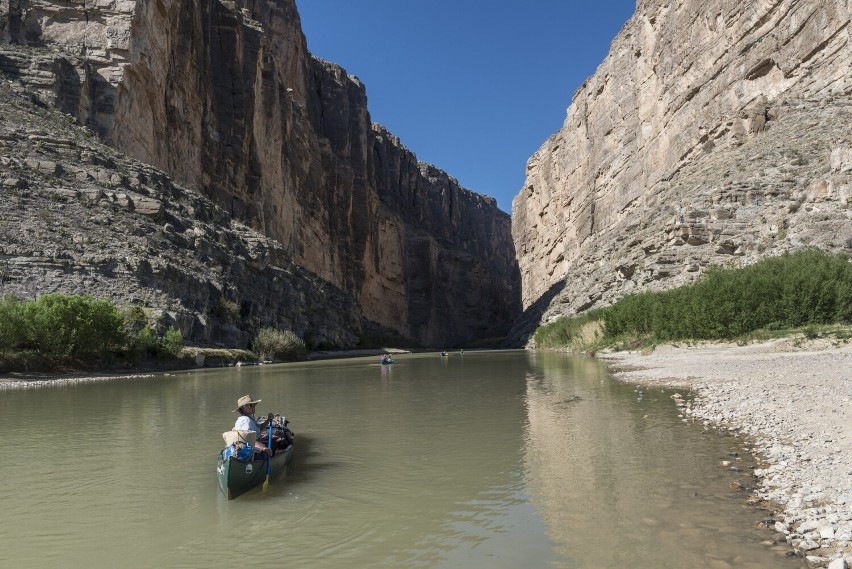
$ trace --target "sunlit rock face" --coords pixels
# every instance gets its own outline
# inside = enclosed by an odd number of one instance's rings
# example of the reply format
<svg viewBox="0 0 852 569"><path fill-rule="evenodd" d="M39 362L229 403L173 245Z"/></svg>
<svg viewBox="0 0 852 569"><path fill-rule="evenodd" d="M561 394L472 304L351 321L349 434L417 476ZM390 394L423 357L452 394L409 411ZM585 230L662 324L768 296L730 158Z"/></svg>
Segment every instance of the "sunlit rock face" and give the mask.
<svg viewBox="0 0 852 569"><path fill-rule="evenodd" d="M514 330L515 341L523 342L537 323L611 302L634 290L666 288L693 281L709 265L750 263L762 257L807 246L849 251L852 247L850 208L852 89L852 48L849 41L850 3L845 0L785 0L738 2L731 0L639 0L635 15L624 25L598 69L575 93L562 127L528 160L526 183L513 203L513 233L522 279L522 300L527 319Z"/></svg>
<svg viewBox="0 0 852 569"><path fill-rule="evenodd" d="M504 334L519 311L520 284L508 216L496 207L496 200L466 190L444 172L422 163L392 135L370 121L365 85L340 67L309 55L294 0L267 2L229 1L225 2L125 0L59 4L38 0L0 0L0 37L5 43L54 48L56 57L36 65L26 60L6 64L24 81L125 154L161 169L181 184L204 193L233 217L281 243L296 263L354 296L367 318L427 344L442 345Z"/></svg>

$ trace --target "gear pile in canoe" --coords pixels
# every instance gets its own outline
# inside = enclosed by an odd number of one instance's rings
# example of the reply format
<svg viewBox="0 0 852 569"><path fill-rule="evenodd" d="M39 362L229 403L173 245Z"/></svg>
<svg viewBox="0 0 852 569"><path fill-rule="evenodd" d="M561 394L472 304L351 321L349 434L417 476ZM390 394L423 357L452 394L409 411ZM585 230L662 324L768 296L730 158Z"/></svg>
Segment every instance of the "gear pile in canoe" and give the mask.
<svg viewBox="0 0 852 569"><path fill-rule="evenodd" d="M263 483L264 489L268 487L270 478L283 471L292 459L294 451L294 435L288 426L289 421L281 415L271 413L260 425L264 433L259 441L274 451L270 455L265 452L259 452L253 447L257 437L254 431L233 430L223 433L226 446L219 454L217 468L218 486L230 501Z"/></svg>

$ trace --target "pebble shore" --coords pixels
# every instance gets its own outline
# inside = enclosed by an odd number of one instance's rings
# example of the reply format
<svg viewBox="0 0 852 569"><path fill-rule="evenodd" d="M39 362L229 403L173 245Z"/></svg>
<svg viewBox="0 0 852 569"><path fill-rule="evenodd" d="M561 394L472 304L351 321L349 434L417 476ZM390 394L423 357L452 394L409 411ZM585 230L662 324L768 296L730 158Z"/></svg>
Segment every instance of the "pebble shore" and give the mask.
<svg viewBox="0 0 852 569"><path fill-rule="evenodd" d="M0 375L0 390L40 389L80 383L91 383L104 381L146 379L155 376L150 373L110 375L73 375L63 376L54 374L44 373L42 374L18 374ZM167 373L163 375L171 375Z"/></svg>
<svg viewBox="0 0 852 569"><path fill-rule="evenodd" d="M709 344L687 347L663 346L648 354L636 352L617 352L597 355L612 364L617 379L643 385L683 389L683 393L673 396L689 420L701 421L705 428L726 429L750 441L762 463L754 472L756 479L756 498L775 504L781 509L774 518L774 530L815 568L844 569L852 568L852 344L841 341L789 338L751 345Z"/></svg>

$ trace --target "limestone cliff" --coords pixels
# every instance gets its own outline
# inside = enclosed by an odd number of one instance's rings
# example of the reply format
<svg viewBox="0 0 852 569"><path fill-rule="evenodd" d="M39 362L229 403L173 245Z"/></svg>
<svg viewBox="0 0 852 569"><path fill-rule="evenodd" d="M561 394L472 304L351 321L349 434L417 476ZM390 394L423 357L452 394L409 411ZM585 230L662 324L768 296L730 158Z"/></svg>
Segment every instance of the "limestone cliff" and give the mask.
<svg viewBox="0 0 852 569"><path fill-rule="evenodd" d="M370 121L365 86L338 66L312 57L307 50L294 0L252 1L105 0L93 3L0 0L0 35L6 43L51 49L54 57L36 59L9 53L0 64L6 72L99 134L102 139L133 158L163 170L179 184L202 193L236 220L279 242L294 262L356 298L364 317L428 345L445 345L504 333L519 310L520 289L508 215L499 211L494 200L461 188L451 176L421 162L392 135Z"/></svg>
<svg viewBox="0 0 852 569"><path fill-rule="evenodd" d="M199 345L245 346L258 329L268 325L292 330L315 346L355 346L361 333L388 333L363 319L355 298L296 265L280 244L239 223L208 199L178 185L161 171L128 158L100 142L89 130L69 124L68 116L44 104L18 82L0 79L0 270L0 294L29 299L48 293L86 294L113 301L121 307L136 306L144 308L150 322L162 331L178 327L186 338ZM52 61L55 54L31 50L23 54L27 61ZM22 53L5 51L0 45L0 62Z"/></svg>
<svg viewBox="0 0 852 569"><path fill-rule="evenodd" d="M846 0L763 0L751 3L726 0L639 0L636 11L617 36L606 59L574 95L563 126L528 161L526 183L513 203L513 232L522 278L522 295L526 318L513 334L522 342L540 321L610 303L631 291L669 287L693 281L708 265L750 263L760 257L810 245L832 250L852 249L852 133L852 47L850 43L850 2Z"/></svg>

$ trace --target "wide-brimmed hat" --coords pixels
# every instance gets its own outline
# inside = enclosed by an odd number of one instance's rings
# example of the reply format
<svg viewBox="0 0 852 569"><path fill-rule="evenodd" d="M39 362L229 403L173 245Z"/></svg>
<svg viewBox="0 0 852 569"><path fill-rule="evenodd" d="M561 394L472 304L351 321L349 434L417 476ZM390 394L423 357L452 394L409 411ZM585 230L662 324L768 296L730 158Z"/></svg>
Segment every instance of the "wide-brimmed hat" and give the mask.
<svg viewBox="0 0 852 569"><path fill-rule="evenodd" d="M244 395L238 399L237 404L238 405L234 412L238 411L242 407L246 405L259 403L263 400L259 399L254 401L250 395Z"/></svg>

